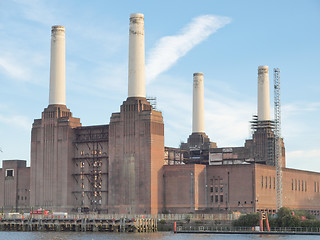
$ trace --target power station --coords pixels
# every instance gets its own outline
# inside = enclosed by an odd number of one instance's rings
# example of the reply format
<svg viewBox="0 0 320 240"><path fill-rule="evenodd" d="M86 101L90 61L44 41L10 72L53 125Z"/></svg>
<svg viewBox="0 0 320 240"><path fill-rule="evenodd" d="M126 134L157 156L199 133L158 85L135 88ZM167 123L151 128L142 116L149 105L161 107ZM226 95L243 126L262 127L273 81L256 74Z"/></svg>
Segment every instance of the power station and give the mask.
<svg viewBox="0 0 320 240"><path fill-rule="evenodd" d="M314 215L320 215L320 194L319 189L320 173L285 168L285 149L280 129L280 69L275 69L275 120L270 119L270 109L269 67L265 66L258 66L258 104L257 115L251 120L252 138L245 141L244 146L236 147L219 147L205 134L204 115L204 73L193 73L193 108L192 131L188 139L177 148L164 147L164 126L162 113L156 110L146 97L145 90L145 62L144 15L139 13L130 14L129 41L128 96L121 105L119 112L111 114L109 124L93 126L82 126L79 118L75 118L67 107L65 97L65 28L61 26L53 26L51 32L51 50L49 103L42 113L41 118L33 121L31 136L31 166L27 168L25 160L4 160L0 175L0 206L6 211L42 208L55 211L112 213L117 214L199 213L229 212L233 211L248 212L264 211L275 212L282 206L310 211Z"/></svg>

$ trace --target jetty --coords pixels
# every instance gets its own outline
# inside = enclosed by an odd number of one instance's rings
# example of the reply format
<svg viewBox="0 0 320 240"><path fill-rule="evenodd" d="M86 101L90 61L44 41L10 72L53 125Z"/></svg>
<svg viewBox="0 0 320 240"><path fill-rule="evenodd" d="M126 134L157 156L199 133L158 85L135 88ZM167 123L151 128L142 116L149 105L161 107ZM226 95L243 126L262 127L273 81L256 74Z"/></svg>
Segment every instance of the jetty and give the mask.
<svg viewBox="0 0 320 240"><path fill-rule="evenodd" d="M59 232L63 231L84 232L157 232L157 220L152 218L127 219L127 218L112 219L98 218L22 218L18 219L0 219L0 231L55 231Z"/></svg>

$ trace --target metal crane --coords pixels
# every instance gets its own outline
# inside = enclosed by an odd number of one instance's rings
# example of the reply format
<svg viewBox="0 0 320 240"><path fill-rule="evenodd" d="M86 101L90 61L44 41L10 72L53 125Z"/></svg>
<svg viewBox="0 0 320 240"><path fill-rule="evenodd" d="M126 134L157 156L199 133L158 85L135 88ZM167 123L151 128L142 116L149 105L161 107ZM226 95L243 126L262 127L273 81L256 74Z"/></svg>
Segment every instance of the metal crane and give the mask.
<svg viewBox="0 0 320 240"><path fill-rule="evenodd" d="M281 132L281 112L280 91L280 69L278 68L274 68L274 116L275 126L274 130L275 136L275 154L276 176L276 209L279 210L282 206L282 153Z"/></svg>

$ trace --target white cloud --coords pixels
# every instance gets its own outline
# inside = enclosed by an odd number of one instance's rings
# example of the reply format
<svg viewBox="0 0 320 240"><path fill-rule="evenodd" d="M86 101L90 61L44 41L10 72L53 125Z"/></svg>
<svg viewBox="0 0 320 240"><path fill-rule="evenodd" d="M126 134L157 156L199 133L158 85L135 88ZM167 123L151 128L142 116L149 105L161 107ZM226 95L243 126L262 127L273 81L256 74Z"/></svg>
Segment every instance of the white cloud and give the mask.
<svg viewBox="0 0 320 240"><path fill-rule="evenodd" d="M17 127L17 126L25 130L26 131L30 131L30 127L32 123L32 122L28 117L20 115L5 115L7 116L0 115L0 123L2 123L10 126Z"/></svg>
<svg viewBox="0 0 320 240"><path fill-rule="evenodd" d="M233 99L229 99L219 95L218 93L214 93L206 99L206 131L212 141L217 142L218 147L235 146L243 146L246 138L250 137L250 127L249 122L254 111L255 105L249 101L243 100L238 101Z"/></svg>
<svg viewBox="0 0 320 240"><path fill-rule="evenodd" d="M3 52L0 56L0 74L3 74L14 80L19 81L35 83L39 84L44 79L48 79L48 73L47 71L48 67L46 66L49 62L46 58L41 52L37 51L31 52L33 51L27 51L17 50L10 47L11 53Z"/></svg>
<svg viewBox="0 0 320 240"><path fill-rule="evenodd" d="M180 34L173 36L168 36L164 37L159 40L154 48L150 50L147 58L146 73L146 78L147 82L149 82L156 78L158 75L167 70L178 61L178 59L182 57L188 53L191 49L200 43L208 38L211 34L215 33L218 29L223 27L227 24L231 22L231 19L227 17L222 17L210 15L204 15L195 18L182 30Z"/></svg>
<svg viewBox="0 0 320 240"><path fill-rule="evenodd" d="M4 73L12 78L13 78L26 81L27 80L30 78L30 73L27 67L18 61L11 57L8 57L0 56L0 71L4 72Z"/></svg>
<svg viewBox="0 0 320 240"><path fill-rule="evenodd" d="M250 134L249 122L256 107L255 102L251 102L242 95L237 96L236 99L229 98L230 94L225 94L226 90L218 89L211 91L206 88L205 91L205 131L212 141L217 143L219 147L236 146L243 146L246 138L248 138ZM152 91L152 95L157 96L158 102L158 108L163 111L163 115L165 123L165 141L166 146L179 147L180 141L186 142L188 137L192 132L192 75L189 83L180 77L165 75L160 75L160 80L149 85ZM233 90L228 87L228 92L233 92ZM210 81L210 79L206 79L204 84Z"/></svg>
<svg viewBox="0 0 320 240"><path fill-rule="evenodd" d="M22 9L23 14L26 19L37 22L43 24L49 25L53 23L55 19L53 11L54 11L54 7L48 7L44 5L44 1L38 0L14 0L15 3L19 4Z"/></svg>
<svg viewBox="0 0 320 240"><path fill-rule="evenodd" d="M287 167L294 168L298 168L312 171L316 171L320 172L320 167L319 163L320 159L320 149L312 149L310 150L299 150L291 151L286 153L286 163Z"/></svg>
<svg viewBox="0 0 320 240"><path fill-rule="evenodd" d="M282 107L283 112L287 115L300 114L303 112L307 112L320 110L320 102L298 102L300 103L295 103L287 104Z"/></svg>

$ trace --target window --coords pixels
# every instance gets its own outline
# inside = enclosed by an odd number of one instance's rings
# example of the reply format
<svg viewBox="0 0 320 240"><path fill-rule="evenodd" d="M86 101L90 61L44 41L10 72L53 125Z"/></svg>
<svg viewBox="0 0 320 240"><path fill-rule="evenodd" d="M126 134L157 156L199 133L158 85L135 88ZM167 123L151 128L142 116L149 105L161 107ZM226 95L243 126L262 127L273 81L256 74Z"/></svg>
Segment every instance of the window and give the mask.
<svg viewBox="0 0 320 240"><path fill-rule="evenodd" d="M218 200L218 195L215 195L215 201L217 204Z"/></svg>
<svg viewBox="0 0 320 240"><path fill-rule="evenodd" d="M210 188L210 192L213 192L213 187L211 186Z"/></svg>
<svg viewBox="0 0 320 240"><path fill-rule="evenodd" d="M211 201L213 204L213 196L211 196Z"/></svg>
<svg viewBox="0 0 320 240"><path fill-rule="evenodd" d="M274 176L273 178L273 189L275 189L276 184L276 180Z"/></svg>
<svg viewBox="0 0 320 240"><path fill-rule="evenodd" d="M298 180L298 189L300 192L300 180Z"/></svg>
<svg viewBox="0 0 320 240"><path fill-rule="evenodd" d="M271 177L269 177L269 189L271 189L272 182L271 181Z"/></svg>
<svg viewBox="0 0 320 240"><path fill-rule="evenodd" d="M223 195L220 195L220 202L223 202Z"/></svg>
<svg viewBox="0 0 320 240"><path fill-rule="evenodd" d="M218 187L216 185L215 190L216 194L218 191Z"/></svg>
<svg viewBox="0 0 320 240"><path fill-rule="evenodd" d="M301 182L301 191L304 191L304 183L302 179Z"/></svg>
<svg viewBox="0 0 320 240"><path fill-rule="evenodd" d="M220 191L222 194L223 190L223 186L220 186Z"/></svg>
<svg viewBox="0 0 320 240"><path fill-rule="evenodd" d="M307 181L305 181L305 193L307 190Z"/></svg>
<svg viewBox="0 0 320 240"><path fill-rule="evenodd" d="M263 189L263 175L261 178L261 186Z"/></svg>
<svg viewBox="0 0 320 240"><path fill-rule="evenodd" d="M297 190L297 180L295 178L295 190Z"/></svg>
<svg viewBox="0 0 320 240"><path fill-rule="evenodd" d="M265 188L267 188L267 177L265 177Z"/></svg>
<svg viewBox="0 0 320 240"><path fill-rule="evenodd" d="M317 192L319 192L319 182L317 182Z"/></svg>
<svg viewBox="0 0 320 240"><path fill-rule="evenodd" d="M314 182L314 190L316 193L316 182Z"/></svg>
<svg viewBox="0 0 320 240"><path fill-rule="evenodd" d="M294 186L293 179L292 180L292 190L294 190Z"/></svg>
<svg viewBox="0 0 320 240"><path fill-rule="evenodd" d="M14 175L14 170L12 169L6 169L6 177L13 177Z"/></svg>

